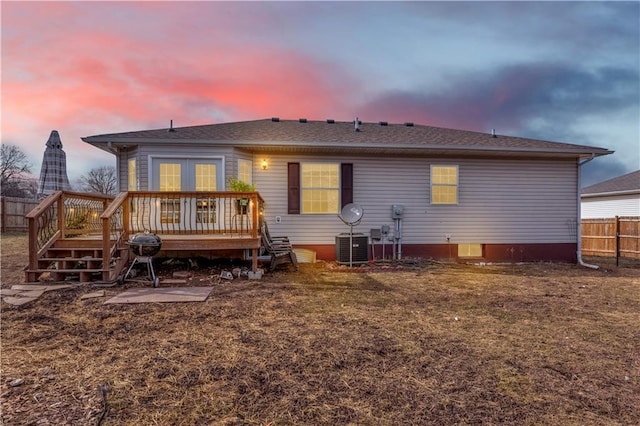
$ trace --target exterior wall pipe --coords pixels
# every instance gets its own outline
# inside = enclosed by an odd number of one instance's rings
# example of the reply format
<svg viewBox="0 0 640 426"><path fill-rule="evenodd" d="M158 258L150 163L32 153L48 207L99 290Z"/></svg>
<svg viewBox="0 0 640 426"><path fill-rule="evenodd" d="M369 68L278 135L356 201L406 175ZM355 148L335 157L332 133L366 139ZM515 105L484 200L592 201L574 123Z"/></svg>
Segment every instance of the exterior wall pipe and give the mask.
<svg viewBox="0 0 640 426"><path fill-rule="evenodd" d="M577 232L577 258L578 264L584 267L595 269L600 269L599 265L588 264L583 261L581 252L582 248L581 225L581 166L589 162L595 158L595 154L594 156L593 153L591 157L581 162L578 158L577 165Z"/></svg>

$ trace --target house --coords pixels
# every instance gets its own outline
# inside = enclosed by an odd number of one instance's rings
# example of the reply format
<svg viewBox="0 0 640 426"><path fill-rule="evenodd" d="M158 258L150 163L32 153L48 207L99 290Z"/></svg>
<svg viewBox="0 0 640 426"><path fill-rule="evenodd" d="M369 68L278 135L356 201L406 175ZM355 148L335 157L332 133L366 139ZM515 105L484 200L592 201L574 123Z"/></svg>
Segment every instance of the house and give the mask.
<svg viewBox="0 0 640 426"><path fill-rule="evenodd" d="M288 235L294 247L315 250L319 259L334 260L336 251L336 236L350 230L338 217L345 204L356 203L364 210L362 220L352 231L366 235L387 225L391 232L380 240L394 256L495 261L560 261L573 262L577 261L580 167L584 162L613 152L603 148L433 127L411 123L400 123L323 120L283 120L275 118L259 120L106 134L84 137L83 141L115 155L119 179L119 190L135 198L126 203L130 223L154 217L146 226L167 234L184 232L184 217L201 217L189 220L194 231L201 225L208 232L226 233L228 222L246 216L232 213L220 219L221 211L229 208L230 202L198 195L205 191L225 191L230 176L255 184L260 198L251 200L253 215L245 220L254 227L254 221L265 220L273 234ZM148 193L161 193L173 198L146 200L140 197ZM184 193L195 197L188 202L177 195ZM194 240L183 243L183 250L196 245Z"/></svg>
<svg viewBox="0 0 640 426"><path fill-rule="evenodd" d="M612 218L616 216L640 216L640 169L633 172L620 176L583 188L581 192L581 215L582 219L600 218Z"/></svg>

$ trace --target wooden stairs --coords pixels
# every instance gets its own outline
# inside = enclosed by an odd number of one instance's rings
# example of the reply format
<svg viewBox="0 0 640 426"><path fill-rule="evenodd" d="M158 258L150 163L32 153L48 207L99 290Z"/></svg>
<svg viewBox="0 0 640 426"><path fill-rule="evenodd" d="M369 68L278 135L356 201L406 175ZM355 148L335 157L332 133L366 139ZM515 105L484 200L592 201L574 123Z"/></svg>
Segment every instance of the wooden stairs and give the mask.
<svg viewBox="0 0 640 426"><path fill-rule="evenodd" d="M103 281L105 276L109 276L111 280L116 280L128 262L129 254L129 247L125 245L116 248L112 256L111 264L105 268L103 264L102 241L97 239L83 238L75 238L71 239L57 240L51 247L47 248L42 257L37 260L37 268L25 268L25 283L33 283L43 281L51 281L60 282L67 281L84 283L98 281Z"/></svg>

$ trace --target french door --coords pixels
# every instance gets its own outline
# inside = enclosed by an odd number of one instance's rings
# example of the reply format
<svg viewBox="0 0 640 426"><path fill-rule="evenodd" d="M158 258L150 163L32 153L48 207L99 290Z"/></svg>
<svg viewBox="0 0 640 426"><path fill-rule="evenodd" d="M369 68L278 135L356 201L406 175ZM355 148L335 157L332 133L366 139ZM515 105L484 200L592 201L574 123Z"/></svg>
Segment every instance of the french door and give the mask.
<svg viewBox="0 0 640 426"><path fill-rule="evenodd" d="M222 158L182 158L156 157L151 160L151 189L155 191L170 192L176 192L175 196L168 194L156 202L154 210L155 221L159 228L178 231L185 230L192 231L196 229L212 230L220 227L220 206L216 204L220 201L204 194L200 197L186 197L178 193L182 191L200 191L204 192L224 190Z"/></svg>

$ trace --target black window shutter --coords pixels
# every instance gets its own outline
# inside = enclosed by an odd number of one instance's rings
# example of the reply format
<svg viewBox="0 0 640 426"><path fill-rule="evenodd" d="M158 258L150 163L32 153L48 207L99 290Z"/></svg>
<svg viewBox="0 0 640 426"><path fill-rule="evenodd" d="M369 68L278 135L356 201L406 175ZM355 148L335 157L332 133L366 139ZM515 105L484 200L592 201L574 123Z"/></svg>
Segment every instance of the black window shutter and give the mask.
<svg viewBox="0 0 640 426"><path fill-rule="evenodd" d="M353 202L353 163L341 163L341 207Z"/></svg>
<svg viewBox="0 0 640 426"><path fill-rule="evenodd" d="M301 200L300 193L300 163L288 163L288 214L300 214L300 204Z"/></svg>

